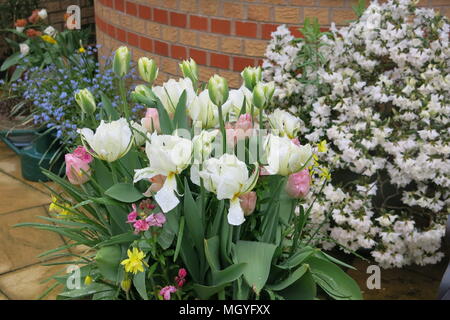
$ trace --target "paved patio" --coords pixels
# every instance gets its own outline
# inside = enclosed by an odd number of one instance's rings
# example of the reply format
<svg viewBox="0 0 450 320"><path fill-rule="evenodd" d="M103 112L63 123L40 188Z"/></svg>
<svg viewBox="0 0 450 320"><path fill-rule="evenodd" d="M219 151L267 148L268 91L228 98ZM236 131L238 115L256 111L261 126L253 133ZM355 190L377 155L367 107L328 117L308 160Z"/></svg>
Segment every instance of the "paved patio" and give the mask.
<svg viewBox="0 0 450 320"><path fill-rule="evenodd" d="M36 256L45 251L63 245L65 240L54 233L28 228L12 228L16 223L39 221L38 216L49 216L47 211L50 201L50 197L46 188L41 184L27 181L22 178L20 168L20 158L0 142L0 258L0 300L9 299L36 299L52 284L43 281L56 272L62 270L63 266L41 266L42 262L50 262L41 260ZM370 290L366 289L367 269L368 263L356 258L351 262L359 271L349 271L349 274L357 280L364 293L365 299L435 299L440 280L445 269L447 260L435 266L419 267L412 267L400 270L381 270L381 290ZM54 299L57 294L53 293L46 297L46 299Z"/></svg>

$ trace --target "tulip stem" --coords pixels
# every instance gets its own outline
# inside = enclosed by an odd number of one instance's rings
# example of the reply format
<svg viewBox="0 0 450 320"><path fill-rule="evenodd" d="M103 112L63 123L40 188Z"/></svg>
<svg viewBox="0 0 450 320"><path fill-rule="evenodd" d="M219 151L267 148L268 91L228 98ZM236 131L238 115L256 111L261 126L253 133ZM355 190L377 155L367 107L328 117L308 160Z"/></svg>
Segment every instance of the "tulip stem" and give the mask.
<svg viewBox="0 0 450 320"><path fill-rule="evenodd" d="M222 138L222 150L224 155L226 152L226 134L225 127L222 110L222 106L219 106L218 109L219 117L220 127Z"/></svg>
<svg viewBox="0 0 450 320"><path fill-rule="evenodd" d="M127 99L125 87L125 80L124 78L120 78L119 81L119 90L122 101L122 107L124 116L128 119L129 117L129 113Z"/></svg>

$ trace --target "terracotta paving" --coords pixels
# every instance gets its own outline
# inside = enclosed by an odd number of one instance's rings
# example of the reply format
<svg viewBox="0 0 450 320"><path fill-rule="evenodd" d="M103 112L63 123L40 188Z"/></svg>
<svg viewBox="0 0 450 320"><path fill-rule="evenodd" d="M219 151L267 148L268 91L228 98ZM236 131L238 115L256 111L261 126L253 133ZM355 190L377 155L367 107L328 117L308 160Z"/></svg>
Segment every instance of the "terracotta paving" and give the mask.
<svg viewBox="0 0 450 320"><path fill-rule="evenodd" d="M50 197L46 188L41 184L24 180L21 175L20 159L0 141L0 300L11 299L17 300L30 299L37 299L52 283L44 281L53 274L64 269L59 265L47 267L42 265L43 260L37 257L40 253L64 244L64 239L54 233L28 228L13 228L12 226L18 223L39 221L38 216L48 216L47 208L50 202ZM360 259L348 259L359 271L347 271L350 275L356 279L363 291L365 299L436 299L439 282L446 267L448 259L437 265L424 267L413 267L402 269L381 270L381 289L368 290L366 284L368 263ZM46 299L54 299L57 294L53 293L46 297ZM45 263L52 263L56 260L52 260ZM78 250L84 251L85 247Z"/></svg>

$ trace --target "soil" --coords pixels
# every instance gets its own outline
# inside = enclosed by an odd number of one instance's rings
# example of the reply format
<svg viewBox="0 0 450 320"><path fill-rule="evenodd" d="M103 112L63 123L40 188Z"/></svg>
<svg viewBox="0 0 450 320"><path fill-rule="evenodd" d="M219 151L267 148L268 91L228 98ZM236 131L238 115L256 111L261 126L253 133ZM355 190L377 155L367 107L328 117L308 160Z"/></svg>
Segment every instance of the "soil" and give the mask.
<svg viewBox="0 0 450 320"><path fill-rule="evenodd" d="M31 107L31 103L27 103L22 109L20 115L15 116L11 116L11 112L14 107L23 100L19 97L15 97L5 98L0 97L0 130L19 129L36 129L32 122L30 124L27 120L30 114Z"/></svg>

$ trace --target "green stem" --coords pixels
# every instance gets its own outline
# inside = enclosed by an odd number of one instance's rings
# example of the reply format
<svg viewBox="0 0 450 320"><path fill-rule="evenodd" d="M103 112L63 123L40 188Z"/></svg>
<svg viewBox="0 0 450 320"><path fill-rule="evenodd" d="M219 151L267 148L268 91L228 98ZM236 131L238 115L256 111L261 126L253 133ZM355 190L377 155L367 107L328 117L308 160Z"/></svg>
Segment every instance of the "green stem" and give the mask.
<svg viewBox="0 0 450 320"><path fill-rule="evenodd" d="M125 117L125 118L129 119L130 114L129 113L128 103L127 100L125 86L125 81L122 77L120 80L119 78L119 89L122 102L122 110Z"/></svg>
<svg viewBox="0 0 450 320"><path fill-rule="evenodd" d="M218 106L219 118L221 134L222 134L222 142L223 154L227 153L226 152L226 132L225 127L222 110L222 106Z"/></svg>

